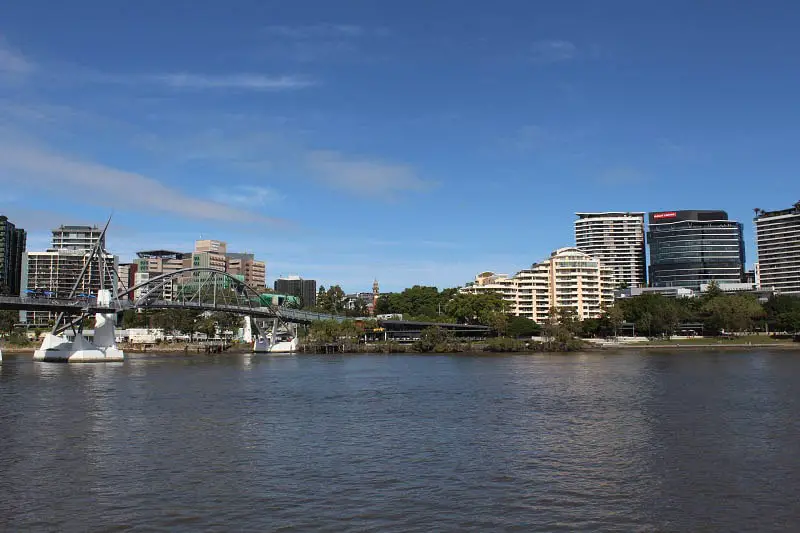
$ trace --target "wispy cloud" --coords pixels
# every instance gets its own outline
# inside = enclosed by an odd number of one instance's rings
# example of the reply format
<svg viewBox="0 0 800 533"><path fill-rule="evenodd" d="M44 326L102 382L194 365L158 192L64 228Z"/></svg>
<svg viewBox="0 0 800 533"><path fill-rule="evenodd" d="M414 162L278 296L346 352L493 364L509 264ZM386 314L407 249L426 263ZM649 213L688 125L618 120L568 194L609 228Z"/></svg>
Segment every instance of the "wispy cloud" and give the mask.
<svg viewBox="0 0 800 533"><path fill-rule="evenodd" d="M402 192L421 191L431 188L432 184L419 178L411 167L404 165L399 165L360 159L347 159L338 151L316 150L308 153L306 157L306 163L314 178L332 187L363 196L378 197Z"/></svg>
<svg viewBox="0 0 800 533"><path fill-rule="evenodd" d="M7 45L0 36L0 76L6 78L13 77L17 79L26 78L38 73L46 74L48 83L60 82L72 84L98 84L134 86L161 86L173 90L200 90L286 91L306 88L317 84L316 80L298 75L272 75L248 72L238 72L215 74L183 72L149 73L138 74L101 72L69 65L41 65L27 58Z"/></svg>
<svg viewBox="0 0 800 533"><path fill-rule="evenodd" d="M4 39L0 35L0 74L7 76L24 76L31 73L35 70L35 65L20 53L9 46Z"/></svg>
<svg viewBox="0 0 800 533"><path fill-rule="evenodd" d="M195 197L169 186L154 178L59 154L41 146L0 139L0 174L8 176L7 180L41 191L51 191L67 202L88 202L99 205L137 210L155 211L194 219L284 223L279 219L271 218L248 210L238 209L222 203Z"/></svg>
<svg viewBox="0 0 800 533"><path fill-rule="evenodd" d="M631 185L642 184L650 181L650 176L641 170L631 166L625 165L621 165L607 169L598 176L598 180L601 184L613 186Z"/></svg>
<svg viewBox="0 0 800 533"><path fill-rule="evenodd" d="M374 39L390 35L389 31L382 27L366 27L353 24L331 23L319 23L304 25L273 25L263 28L262 34L264 46L257 54L285 60L290 60L303 63L338 60L355 61L368 61L373 47L366 44L374 44Z"/></svg>
<svg viewBox="0 0 800 533"><path fill-rule="evenodd" d="M672 161L681 162L690 162L695 161L700 158L697 150L690 146L678 143L662 137L657 143L659 151Z"/></svg>
<svg viewBox="0 0 800 533"><path fill-rule="evenodd" d="M281 91L306 88L316 84L312 79L295 76L268 76L256 74L203 75L183 73L171 73L173 74L151 75L139 77L121 76L117 81L126 82L137 81L161 84L174 89L199 90L220 90L233 89L259 91Z"/></svg>
<svg viewBox="0 0 800 533"><path fill-rule="evenodd" d="M320 23L320 24L290 26L286 25L272 25L264 27L264 34L271 36L294 39L309 39L339 37L359 37L365 34L366 30L362 26L347 24Z"/></svg>
<svg viewBox="0 0 800 533"><path fill-rule="evenodd" d="M284 196L272 188L260 186L250 186L240 185L223 189L217 188L212 191L212 198L217 202L240 207L260 207L283 200Z"/></svg>
<svg viewBox="0 0 800 533"><path fill-rule="evenodd" d="M569 41L561 40L546 40L536 42L532 45L531 56L534 62L542 64L556 63L570 60L576 57L578 50L576 45Z"/></svg>

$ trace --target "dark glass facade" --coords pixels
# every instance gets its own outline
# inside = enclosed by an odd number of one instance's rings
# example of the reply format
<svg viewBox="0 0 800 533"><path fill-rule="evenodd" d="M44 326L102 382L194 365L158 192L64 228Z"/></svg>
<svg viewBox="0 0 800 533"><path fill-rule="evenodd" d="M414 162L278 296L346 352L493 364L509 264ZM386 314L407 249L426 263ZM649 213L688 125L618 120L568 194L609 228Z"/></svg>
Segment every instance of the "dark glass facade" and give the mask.
<svg viewBox="0 0 800 533"><path fill-rule="evenodd" d="M699 289L699 285L712 281L723 282L741 282L744 275L745 256L742 224L728 219L727 213L723 211L701 211L693 210L650 213L647 237L650 253L649 277L652 287L684 287Z"/></svg>
<svg viewBox="0 0 800 533"><path fill-rule="evenodd" d="M21 288L21 278L23 255L26 248L26 232L20 228L16 228L14 224L10 222L6 216L0 216L0 294L19 295Z"/></svg>
<svg viewBox="0 0 800 533"><path fill-rule="evenodd" d="M274 283L274 288L277 293L296 296L300 298L302 307L307 308L315 307L317 294L316 285L316 280L311 280L291 277L293 278L279 278Z"/></svg>

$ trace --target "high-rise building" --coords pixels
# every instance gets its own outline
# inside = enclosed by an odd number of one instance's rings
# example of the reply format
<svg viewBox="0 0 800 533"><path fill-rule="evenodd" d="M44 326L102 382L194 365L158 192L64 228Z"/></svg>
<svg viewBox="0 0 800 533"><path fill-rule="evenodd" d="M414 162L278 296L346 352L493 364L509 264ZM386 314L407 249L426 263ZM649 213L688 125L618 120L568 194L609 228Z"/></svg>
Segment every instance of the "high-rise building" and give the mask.
<svg viewBox="0 0 800 533"><path fill-rule="evenodd" d="M102 231L96 227L84 226L61 226L52 231L52 247L43 252L29 252L25 253L22 285L25 289L57 298L68 298L88 261L93 247L101 240ZM85 275L75 288L75 296L86 298L96 297L100 288L111 289L113 294L117 291L116 274L118 257L104 251L104 237L99 252L89 264ZM45 326L53 316L47 312L28 312L26 318L28 323Z"/></svg>
<svg viewBox="0 0 800 533"><path fill-rule="evenodd" d="M553 252L548 259L532 265L530 269L521 270L511 277L487 272L477 275L475 281L459 290L464 293L498 292L509 305L508 312L517 316L525 317L540 323L547 321L550 316L551 308L568 308L573 310L579 319L598 318L602 316L604 307L613 304L613 294L614 286L612 269L588 254L576 248L562 248Z"/></svg>
<svg viewBox="0 0 800 533"><path fill-rule="evenodd" d="M771 289L778 294L795 294L800 295L800 202L796 202L791 208L775 211L756 210L755 222L758 260L757 267L758 279L757 283L764 289Z"/></svg>
<svg viewBox="0 0 800 533"><path fill-rule="evenodd" d="M290 276L277 279L274 283L274 290L279 293L296 296L300 297L302 306L307 308L315 306L317 293L316 284L316 280L304 279L299 276Z"/></svg>
<svg viewBox="0 0 800 533"><path fill-rule="evenodd" d="M612 268L612 282L615 287L638 287L646 285L645 216L644 212L602 212L598 213L575 213L578 217L574 224L576 247L599 260L603 265Z"/></svg>
<svg viewBox="0 0 800 533"><path fill-rule="evenodd" d="M21 278L23 267L23 256L26 246L26 232L20 228L16 228L14 224L10 222L6 216L0 216L0 294L19 295L21 287Z"/></svg>
<svg viewBox="0 0 800 533"><path fill-rule="evenodd" d="M102 236L102 230L97 226L84 226L62 225L52 231L52 250L65 250L82 251L91 250L95 243L102 238L101 248L105 248L105 237Z"/></svg>
<svg viewBox="0 0 800 533"><path fill-rule="evenodd" d="M739 283L744 277L745 253L741 223L729 220L726 211L702 210L685 210L649 213L649 227L647 238L650 251L649 279L652 287L686 287L699 290L700 285L711 281Z"/></svg>
<svg viewBox="0 0 800 533"><path fill-rule="evenodd" d="M222 241L214 240L199 240L195 241L195 252L210 252L216 254L222 255L224 256L227 252L227 246L226 242Z"/></svg>
<svg viewBox="0 0 800 533"><path fill-rule="evenodd" d="M249 286L256 290L260 290L266 288L266 266L264 262L255 260L254 255L246 253L227 253L227 272L232 275L239 276Z"/></svg>

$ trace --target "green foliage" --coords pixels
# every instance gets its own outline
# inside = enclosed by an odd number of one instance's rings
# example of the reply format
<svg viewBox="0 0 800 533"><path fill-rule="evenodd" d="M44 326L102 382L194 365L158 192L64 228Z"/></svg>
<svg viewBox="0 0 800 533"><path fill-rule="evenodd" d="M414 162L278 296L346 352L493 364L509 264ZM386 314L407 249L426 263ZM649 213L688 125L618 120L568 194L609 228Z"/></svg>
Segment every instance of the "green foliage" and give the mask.
<svg viewBox="0 0 800 533"><path fill-rule="evenodd" d="M21 331L13 331L7 338L7 343L12 346L23 347L28 346L32 344L25 333Z"/></svg>
<svg viewBox="0 0 800 533"><path fill-rule="evenodd" d="M491 292L476 294L455 294L445 306L446 313L458 323L488 325L498 330L505 329L504 312L505 303L499 294Z"/></svg>
<svg viewBox="0 0 800 533"><path fill-rule="evenodd" d="M671 298L658 294L646 294L630 298L617 300L614 307L608 309L601 320L599 332L603 330L603 319L611 329L617 332L623 321L633 323L637 333L652 337L673 335L682 323L702 323L704 333L713 335L722 332L747 332L756 330L765 317L773 324L777 325L777 316L784 312L792 313L785 306L788 301L774 298L764 307L751 294L727 294L720 290L718 285L712 283L708 291L699 298ZM796 326L800 327L800 320Z"/></svg>
<svg viewBox="0 0 800 533"><path fill-rule="evenodd" d="M506 331L507 335L513 338L538 336L541 332L541 326L528 318L516 316L511 316L508 320Z"/></svg>
<svg viewBox="0 0 800 533"><path fill-rule="evenodd" d="M5 333L7 334L12 332L15 324L19 321L19 312L15 310L2 310L0 313L0 334Z"/></svg>
<svg viewBox="0 0 800 533"><path fill-rule="evenodd" d="M488 338L484 347L484 351L493 352L519 352L528 350L529 348L524 341L516 339L504 337Z"/></svg>
<svg viewBox="0 0 800 533"><path fill-rule="evenodd" d="M708 299L701 308L706 315L705 326L708 331L716 333L721 331L734 332L752 331L755 321L764 317L765 312L754 296L750 295L737 294L733 295L721 295Z"/></svg>
<svg viewBox="0 0 800 533"><path fill-rule="evenodd" d="M329 289L325 290L324 286L320 286L317 296L317 301L314 310L321 313L338 314L344 314L345 302L345 294L339 285L332 285Z"/></svg>
<svg viewBox="0 0 800 533"><path fill-rule="evenodd" d="M413 343L412 348L414 351L422 353L433 352L441 353L453 351L453 337L450 332L437 326L433 326L422 330L420 334L420 339Z"/></svg>
<svg viewBox="0 0 800 533"><path fill-rule="evenodd" d="M655 293L650 293L634 297L617 300L614 306L606 312L606 317L611 324L621 324L620 316L626 321L634 324L637 332L651 337L661 335L672 335L681 322L691 318L688 299L669 298L663 295Z"/></svg>
<svg viewBox="0 0 800 533"><path fill-rule="evenodd" d="M795 333L800 331L800 297L788 295L780 295L772 298L764 304L764 309L767 323L771 331Z"/></svg>
<svg viewBox="0 0 800 533"><path fill-rule="evenodd" d="M391 314L398 313L403 314L405 319L426 319L426 321L447 322L445 314L447 303L458 293L457 289L445 289L440 291L435 287L416 285L399 293L384 294L379 297L376 308L376 314Z"/></svg>
<svg viewBox="0 0 800 533"><path fill-rule="evenodd" d="M340 322L333 320L320 320L312 323L309 327L307 338L314 342L327 343L331 343L343 341L357 341L364 333L364 327L351 320L347 320Z"/></svg>

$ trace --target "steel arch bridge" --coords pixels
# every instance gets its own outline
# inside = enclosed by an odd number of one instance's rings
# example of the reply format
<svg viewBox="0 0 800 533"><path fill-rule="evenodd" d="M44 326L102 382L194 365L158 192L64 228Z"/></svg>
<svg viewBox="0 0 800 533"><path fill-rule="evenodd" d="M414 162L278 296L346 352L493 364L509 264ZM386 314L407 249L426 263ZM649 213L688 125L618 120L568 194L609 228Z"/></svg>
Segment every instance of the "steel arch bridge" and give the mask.
<svg viewBox="0 0 800 533"><path fill-rule="evenodd" d="M276 318L285 322L304 323L328 319L343 321L345 317L301 310L275 305L265 305L259 293L241 280L228 273L207 267L190 267L159 275L126 289L119 290L115 301L119 303L121 310L133 308L138 309L193 309L205 311L219 311L260 318ZM165 298L168 284L171 298ZM123 299L127 295L129 300Z"/></svg>
<svg viewBox="0 0 800 533"><path fill-rule="evenodd" d="M108 304L102 305L91 299L83 298L0 297L0 309L31 311L45 311L59 313L59 317L51 333L59 334L79 324L86 317L95 313L118 313L132 309L185 309L201 311L224 312L261 319L277 319L285 323L309 324L318 320L329 320L344 321L346 317L295 309L274 305L265 305L260 294L241 280L225 272L205 267L190 267L159 275L128 288L120 288Z"/></svg>

